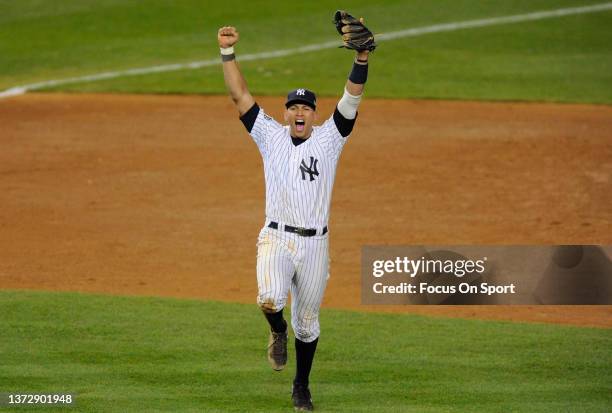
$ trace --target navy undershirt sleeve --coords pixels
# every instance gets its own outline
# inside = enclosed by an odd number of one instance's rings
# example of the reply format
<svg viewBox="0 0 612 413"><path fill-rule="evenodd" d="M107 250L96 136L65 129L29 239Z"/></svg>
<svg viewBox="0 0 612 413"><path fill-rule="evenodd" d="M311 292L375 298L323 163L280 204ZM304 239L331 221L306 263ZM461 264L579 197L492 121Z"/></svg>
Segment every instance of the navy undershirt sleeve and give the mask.
<svg viewBox="0 0 612 413"><path fill-rule="evenodd" d="M260 108L257 103L254 103L252 107L244 114L240 117L240 119L249 133L250 133L253 128L255 122L257 118Z"/></svg>
<svg viewBox="0 0 612 413"><path fill-rule="evenodd" d="M337 107L336 108L333 115L333 119L336 126L342 137L347 137L351 132L354 126L357 117L357 113L354 119L346 119L339 111Z"/></svg>

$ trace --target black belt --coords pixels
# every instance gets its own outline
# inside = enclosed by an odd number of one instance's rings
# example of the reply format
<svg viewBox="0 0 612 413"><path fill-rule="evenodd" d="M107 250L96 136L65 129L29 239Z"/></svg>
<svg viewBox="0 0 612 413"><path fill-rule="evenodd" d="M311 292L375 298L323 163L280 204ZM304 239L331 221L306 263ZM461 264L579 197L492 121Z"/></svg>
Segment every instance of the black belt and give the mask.
<svg viewBox="0 0 612 413"><path fill-rule="evenodd" d="M308 237L317 235L317 229L309 229L296 227L285 225L284 228L285 232L295 233L301 236ZM278 223L272 221L267 227L274 229L278 229ZM328 230L327 225L322 229L321 235L327 234Z"/></svg>

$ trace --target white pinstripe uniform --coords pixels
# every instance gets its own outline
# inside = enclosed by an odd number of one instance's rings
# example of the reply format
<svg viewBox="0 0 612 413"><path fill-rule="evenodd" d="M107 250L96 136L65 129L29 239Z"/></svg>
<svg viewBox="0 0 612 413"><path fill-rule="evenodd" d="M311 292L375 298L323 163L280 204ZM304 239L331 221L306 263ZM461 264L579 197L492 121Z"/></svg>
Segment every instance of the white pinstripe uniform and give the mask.
<svg viewBox="0 0 612 413"><path fill-rule="evenodd" d="M320 330L318 316L329 273L329 236L324 230L328 222L332 191L337 165L341 151L348 137L343 137L338 130L332 115L320 126L313 126L312 134L306 141L297 146L293 145L288 126L283 126L260 109L250 134L257 145L263 158L266 188L266 222L258 237L257 268L258 294L257 301L261 307L276 312L284 308L290 290L292 295L291 322L296 337L303 342L312 342L319 336ZM317 229L316 235L308 237L284 231L285 225L301 228ZM268 228L270 222L278 222L278 229Z"/></svg>

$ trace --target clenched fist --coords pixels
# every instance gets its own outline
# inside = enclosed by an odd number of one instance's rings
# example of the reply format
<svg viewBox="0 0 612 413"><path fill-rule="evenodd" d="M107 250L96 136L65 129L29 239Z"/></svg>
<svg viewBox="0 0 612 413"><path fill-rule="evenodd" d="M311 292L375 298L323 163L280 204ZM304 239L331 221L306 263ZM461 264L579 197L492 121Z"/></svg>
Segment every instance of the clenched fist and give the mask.
<svg viewBox="0 0 612 413"><path fill-rule="evenodd" d="M218 43L221 48L227 48L232 46L238 42L239 38L239 34L235 27L230 26L221 27L218 31Z"/></svg>

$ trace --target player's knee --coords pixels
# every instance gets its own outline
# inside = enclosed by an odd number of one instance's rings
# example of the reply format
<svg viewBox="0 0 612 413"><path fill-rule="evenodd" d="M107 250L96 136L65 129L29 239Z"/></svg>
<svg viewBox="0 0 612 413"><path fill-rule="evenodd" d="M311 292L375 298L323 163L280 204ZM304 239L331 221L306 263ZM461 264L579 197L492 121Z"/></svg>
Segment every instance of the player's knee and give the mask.
<svg viewBox="0 0 612 413"><path fill-rule="evenodd" d="M259 305L262 311L266 313L275 313L279 311L276 306L275 303L268 301L264 302L259 304Z"/></svg>
<svg viewBox="0 0 612 413"><path fill-rule="evenodd" d="M297 339L303 342L308 343L309 343L315 340L318 336L318 334L314 334L314 332L307 330L294 330L295 335Z"/></svg>
<svg viewBox="0 0 612 413"><path fill-rule="evenodd" d="M311 327L311 328L294 328L294 333L296 338L301 341L306 343L310 343L318 338L320 333L319 329L317 324L316 328Z"/></svg>
<svg viewBox="0 0 612 413"><path fill-rule="evenodd" d="M266 313L275 313L283 309L284 305L283 301L278 300L273 297L263 296L258 296L258 304L262 311Z"/></svg>
<svg viewBox="0 0 612 413"><path fill-rule="evenodd" d="M296 338L304 342L310 342L314 341L318 337L320 333L320 329L318 317L318 313L311 313L307 312L304 316L297 319L293 321L293 328Z"/></svg>

